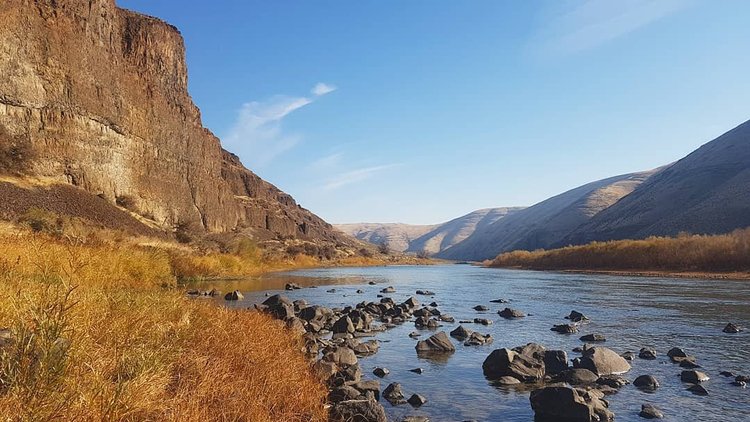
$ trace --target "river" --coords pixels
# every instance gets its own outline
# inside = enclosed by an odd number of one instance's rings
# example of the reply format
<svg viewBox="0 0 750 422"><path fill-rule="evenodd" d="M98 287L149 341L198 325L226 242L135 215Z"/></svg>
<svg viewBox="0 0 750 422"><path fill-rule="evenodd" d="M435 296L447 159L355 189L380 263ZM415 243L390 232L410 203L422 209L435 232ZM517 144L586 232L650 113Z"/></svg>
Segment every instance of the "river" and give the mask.
<svg viewBox="0 0 750 422"><path fill-rule="evenodd" d="M466 265L437 265L317 269L267 275L258 279L205 283L201 287L216 287L226 292L237 288L245 294L245 301L224 303L233 307L247 307L263 301L267 294L283 293L291 299L304 299L312 303L336 308L377 299L380 289L392 285L397 293L389 294L398 304L413 295L423 304L435 301L442 313L454 316L457 323L444 323L440 329L449 332L458 326L458 321L479 317L491 319L494 323L488 326L467 323L467 328L493 335L494 343L483 346L466 346L454 340L457 350L445 361L419 359L414 348L416 340L407 335L416 329L412 321L377 335L382 347L376 355L360 359L364 379L378 379L371 373L374 367L387 367L391 373L381 381L381 390L390 382L400 382L406 396L417 393L426 397L429 401L417 410L408 404L393 406L382 400L389 417L397 421L406 416L423 415L434 421L533 421L533 413L528 400L529 392L521 388L493 386L482 374L482 363L494 348L510 348L532 342L567 351L570 359L579 355L571 351L582 344L578 337L590 333L603 333L607 340L603 345L620 353L630 351L637 353L641 347L652 346L658 351L658 360L634 359L630 373L624 374L630 381L642 374L653 374L662 385L653 393L645 393L629 384L607 398L618 421L638 421L641 404L654 403L672 421L750 421L750 390L731 385L732 379L718 375L721 370L750 376L750 331L727 335L721 331L728 321L750 329L750 282L740 281L584 275L480 268ZM709 396L698 396L688 392L679 377L682 368L670 362L665 353L672 347L680 347L696 357L711 379L703 384L709 392ZM578 334L564 335L549 331L553 324L568 323L564 318L573 308L592 319ZM505 320L496 314L507 305L531 315L515 320ZM282 291L288 281L305 287L321 286L292 291ZM431 290L435 297L415 296L416 289ZM473 307L480 304L490 307L488 312L476 312ZM498 297L510 300L509 304L489 303ZM425 369L421 375L408 371L417 366ZM431 334L425 329L422 339Z"/></svg>

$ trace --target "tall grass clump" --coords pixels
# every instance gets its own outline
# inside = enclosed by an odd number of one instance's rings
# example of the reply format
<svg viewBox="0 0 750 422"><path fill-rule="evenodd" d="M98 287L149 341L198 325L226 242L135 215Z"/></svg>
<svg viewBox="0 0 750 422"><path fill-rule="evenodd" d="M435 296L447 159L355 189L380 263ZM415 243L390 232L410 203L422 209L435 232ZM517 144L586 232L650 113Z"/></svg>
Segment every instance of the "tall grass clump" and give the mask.
<svg viewBox="0 0 750 422"><path fill-rule="evenodd" d="M301 353L301 339L267 316L251 311L231 311L205 301L187 299L175 286L171 252L124 242L116 246L104 243L90 244L75 240L28 233L0 236L0 362L0 414L18 421L77 420L130 421L154 420L179 421L225 420L230 421L325 421L325 388L312 374L308 360Z"/></svg>
<svg viewBox="0 0 750 422"><path fill-rule="evenodd" d="M488 264L493 267L513 267L544 270L604 270L696 272L750 272L750 228L721 235L691 235L683 234L676 237L651 237L641 240L623 240L603 242L593 242L587 245L573 246L550 250L524 251L514 251L500 255Z"/></svg>

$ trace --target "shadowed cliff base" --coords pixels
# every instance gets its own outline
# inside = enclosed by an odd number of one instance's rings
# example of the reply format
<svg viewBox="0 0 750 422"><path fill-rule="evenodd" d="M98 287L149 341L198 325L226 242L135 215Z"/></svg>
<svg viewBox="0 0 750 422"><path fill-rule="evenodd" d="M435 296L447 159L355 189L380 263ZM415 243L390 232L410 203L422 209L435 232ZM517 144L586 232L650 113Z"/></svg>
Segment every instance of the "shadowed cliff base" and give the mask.
<svg viewBox="0 0 750 422"><path fill-rule="evenodd" d="M502 254L487 264L491 267L516 268L539 270L563 270L620 274L647 275L682 275L694 277L729 278L750 278L750 227L722 235L696 235L682 234L677 237L652 237L642 240L623 240L603 242L593 242L586 245L565 247L560 249L529 251L515 251Z"/></svg>

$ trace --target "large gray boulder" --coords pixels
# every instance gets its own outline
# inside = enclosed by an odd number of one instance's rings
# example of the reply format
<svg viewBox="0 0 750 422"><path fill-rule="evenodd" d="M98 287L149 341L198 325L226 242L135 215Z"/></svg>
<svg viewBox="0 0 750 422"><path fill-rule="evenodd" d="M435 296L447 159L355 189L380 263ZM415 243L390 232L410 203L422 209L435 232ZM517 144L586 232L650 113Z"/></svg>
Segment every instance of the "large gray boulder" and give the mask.
<svg viewBox="0 0 750 422"><path fill-rule="evenodd" d="M330 421L337 422L388 422L383 406L374 400L348 400L337 403L331 408L330 417Z"/></svg>
<svg viewBox="0 0 750 422"><path fill-rule="evenodd" d="M509 319L522 318L526 316L526 314L519 310L514 309L510 308L506 308L498 312L498 315L504 318Z"/></svg>
<svg viewBox="0 0 750 422"><path fill-rule="evenodd" d="M593 384L599 379L598 375L587 369L581 368L576 368L574 369L570 369L562 372L558 375L557 379L564 381L571 385L582 385Z"/></svg>
<svg viewBox="0 0 750 422"><path fill-rule="evenodd" d="M416 344L415 348L417 352L430 353L451 353L455 352L455 347L445 332L442 331L435 334L425 340L420 341Z"/></svg>
<svg viewBox="0 0 750 422"><path fill-rule="evenodd" d="M402 404L406 402L400 384L395 382L388 385L382 393L382 397L386 399L391 405L395 405Z"/></svg>
<svg viewBox="0 0 750 422"><path fill-rule="evenodd" d="M358 362L357 356L353 350L347 347L336 347L335 349L329 352L324 355L323 360L334 363L340 366L345 366L357 364Z"/></svg>
<svg viewBox="0 0 750 422"><path fill-rule="evenodd" d="M567 387L548 387L533 391L530 396L531 406L535 413L535 421L576 422L602 422L614 420L614 414L608 410L606 401L602 400L602 395L595 390L587 391L578 390Z"/></svg>
<svg viewBox="0 0 750 422"><path fill-rule="evenodd" d="M622 374L627 372L632 368L627 360L610 349L597 346L584 350L582 357L573 361L574 367L587 369L599 375Z"/></svg>
<svg viewBox="0 0 750 422"><path fill-rule="evenodd" d="M335 334L355 333L355 328L349 316L342 316L333 324L332 328L332 332Z"/></svg>
<svg viewBox="0 0 750 422"><path fill-rule="evenodd" d="M450 336L462 341L466 340L474 331L466 328L462 325L459 325L457 328L450 332Z"/></svg>
<svg viewBox="0 0 750 422"><path fill-rule="evenodd" d="M545 374L545 367L543 361L538 358L504 348L494 350L485 360L482 366L484 374L487 378L493 380L506 376L510 376L524 382L534 382L542 379Z"/></svg>
<svg viewBox="0 0 750 422"><path fill-rule="evenodd" d="M568 369L569 368L567 354L564 350L545 350L543 353L543 361L545 365L545 370L546 374L551 375L557 374Z"/></svg>

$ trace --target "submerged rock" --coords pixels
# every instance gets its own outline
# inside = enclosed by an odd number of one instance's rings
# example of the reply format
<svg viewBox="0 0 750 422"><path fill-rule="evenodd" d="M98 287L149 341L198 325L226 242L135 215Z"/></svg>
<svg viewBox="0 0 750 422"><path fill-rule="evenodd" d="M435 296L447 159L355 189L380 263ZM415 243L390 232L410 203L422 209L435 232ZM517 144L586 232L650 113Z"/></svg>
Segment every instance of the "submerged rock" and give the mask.
<svg viewBox="0 0 750 422"><path fill-rule="evenodd" d="M490 300L491 303L498 303L502 304L509 303L509 300L504 299L500 298L502 299L498 299Z"/></svg>
<svg viewBox="0 0 750 422"><path fill-rule="evenodd" d="M373 370L373 374L378 377L381 378L385 377L386 376L391 372L386 368L384 368L378 367Z"/></svg>
<svg viewBox="0 0 750 422"><path fill-rule="evenodd" d="M574 324L557 324L559 325L554 325L550 330L558 333L565 334L570 334L577 333L578 331L578 326Z"/></svg>
<svg viewBox="0 0 750 422"><path fill-rule="evenodd" d="M580 322L587 321L590 319L583 314L577 311L573 310L572 310L569 315L564 318L571 320L573 322Z"/></svg>
<svg viewBox="0 0 750 422"><path fill-rule="evenodd" d="M639 354L639 358L647 360L652 360L656 359L657 355L656 349L645 347L640 349Z"/></svg>
<svg viewBox="0 0 750 422"><path fill-rule="evenodd" d="M414 394L406 401L414 407L419 407L423 405L427 402L427 399L423 396L418 394Z"/></svg>
<svg viewBox="0 0 750 422"><path fill-rule="evenodd" d="M588 342L605 342L606 340L605 336L601 334L595 334L597 333L593 334L588 334L581 337L580 338L581 341Z"/></svg>
<svg viewBox="0 0 750 422"><path fill-rule="evenodd" d="M740 327L732 323L728 323L724 328L722 332L727 333L735 334L740 332L744 330Z"/></svg>
<svg viewBox="0 0 750 422"><path fill-rule="evenodd" d="M628 380L618 375L605 375L600 377L595 381L599 385L606 386L614 389L618 389L630 383Z"/></svg>
<svg viewBox="0 0 750 422"><path fill-rule="evenodd" d="M572 385L581 385L592 384L596 382L599 378L599 376L593 372L587 369L581 368L575 368L561 372L557 378Z"/></svg>
<svg viewBox="0 0 750 422"><path fill-rule="evenodd" d="M531 406L535 413L535 421L583 422L597 422L614 421L614 414L608 410L608 403L592 390L587 392L568 387L545 387L545 388L533 391L530 396Z"/></svg>
<svg viewBox="0 0 750 422"><path fill-rule="evenodd" d="M492 343L494 340L490 334L483 335L477 332L472 332L470 336L466 340L464 343L465 346L476 346L488 344Z"/></svg>
<svg viewBox="0 0 750 422"><path fill-rule="evenodd" d="M509 308L506 308L498 312L498 316L499 315L504 318L509 319L521 318L526 316L526 314L518 310Z"/></svg>
<svg viewBox="0 0 750 422"><path fill-rule="evenodd" d="M243 300L244 296L239 290L235 290L235 291L230 292L225 295L224 299L228 301L234 301Z"/></svg>
<svg viewBox="0 0 750 422"><path fill-rule="evenodd" d="M704 396L710 395L709 394L706 388L701 385L697 384L695 384L691 386L686 389L695 395Z"/></svg>
<svg viewBox="0 0 750 422"><path fill-rule="evenodd" d="M657 379L650 375L641 375L634 380L633 385L638 388L644 391L651 392L655 391L660 385Z"/></svg>
<svg viewBox="0 0 750 422"><path fill-rule="evenodd" d="M680 374L681 381L688 383L698 383L707 381L710 379L709 376L702 372L694 370L685 370Z"/></svg>
<svg viewBox="0 0 750 422"><path fill-rule="evenodd" d="M395 405L402 404L406 402L400 384L395 382L388 385L382 393L382 397L387 400L390 404Z"/></svg>
<svg viewBox="0 0 750 422"><path fill-rule="evenodd" d="M651 404L643 404L640 411L639 416L648 419L660 419L665 418L663 414L658 408Z"/></svg>

